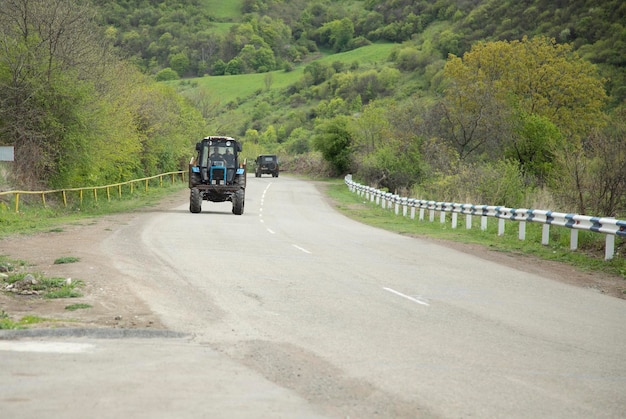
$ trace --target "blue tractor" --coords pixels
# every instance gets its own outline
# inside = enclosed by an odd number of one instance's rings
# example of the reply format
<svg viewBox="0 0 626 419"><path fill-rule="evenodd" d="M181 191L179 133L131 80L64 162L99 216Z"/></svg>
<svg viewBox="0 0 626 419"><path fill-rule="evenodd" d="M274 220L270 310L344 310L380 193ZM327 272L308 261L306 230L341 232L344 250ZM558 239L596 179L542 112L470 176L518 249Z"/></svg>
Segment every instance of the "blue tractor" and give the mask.
<svg viewBox="0 0 626 419"><path fill-rule="evenodd" d="M197 156L190 161L189 167L190 213L200 213L203 200L214 202L232 201L232 212L237 215L242 215L244 211L246 179L246 160L240 161L239 154L242 150L242 144L230 137L216 136L208 136L196 144Z"/></svg>

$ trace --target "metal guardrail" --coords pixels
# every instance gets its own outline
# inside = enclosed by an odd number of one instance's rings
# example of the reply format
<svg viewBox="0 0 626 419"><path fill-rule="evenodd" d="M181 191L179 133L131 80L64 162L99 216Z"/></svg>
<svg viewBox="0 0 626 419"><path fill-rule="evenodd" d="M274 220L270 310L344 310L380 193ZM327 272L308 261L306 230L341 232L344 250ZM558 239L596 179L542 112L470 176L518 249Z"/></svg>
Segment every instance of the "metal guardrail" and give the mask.
<svg viewBox="0 0 626 419"><path fill-rule="evenodd" d="M164 177L171 177L173 184L177 175L181 175L184 183L186 171L175 171L138 179L102 186L97 186L74 188L70 188L41 191L29 191L15 190L0 192L0 196L13 195L15 212L19 212L20 195L40 195L44 208L46 205L46 195L61 193L64 206L67 207L67 196L68 192L78 192L80 202L82 205L84 191L93 191L94 200L98 201L98 190L106 190L107 200L111 201L111 189L117 189L118 195L121 199L122 193L122 186L129 185L131 195L134 191L134 185L137 183L144 183L144 190L148 191L149 181L153 179L159 178L159 185L162 186Z"/></svg>
<svg viewBox="0 0 626 419"><path fill-rule="evenodd" d="M424 220L425 211L429 211L429 221L434 221L435 213L439 211L441 224L445 222L445 217L448 212L452 214L452 228L457 228L458 214L466 215L465 229L472 228L472 216L481 216L481 230L487 229L487 221L489 217L498 219L498 235L504 235L505 225L506 220L519 222L519 231L518 236L520 240L525 240L526 234L526 222L542 223L542 245L548 245L550 226L554 225L570 229L570 249L575 250L578 246L578 231L582 230L605 234L605 260L613 259L615 252L615 236L626 237L626 220L621 220L609 217L596 217L545 210L524 209L495 206L452 203L407 198L353 182L351 175L347 175L344 180L350 190L364 196L369 200L385 208L394 208L397 216L402 208L402 215L414 219L416 210L419 210L419 220Z"/></svg>

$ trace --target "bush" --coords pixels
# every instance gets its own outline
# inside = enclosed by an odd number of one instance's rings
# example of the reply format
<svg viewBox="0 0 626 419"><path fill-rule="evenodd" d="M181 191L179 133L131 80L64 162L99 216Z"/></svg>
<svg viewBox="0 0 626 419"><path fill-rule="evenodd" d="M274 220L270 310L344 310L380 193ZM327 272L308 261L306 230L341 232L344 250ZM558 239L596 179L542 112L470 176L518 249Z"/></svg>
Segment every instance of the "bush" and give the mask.
<svg viewBox="0 0 626 419"><path fill-rule="evenodd" d="M527 186L516 162L501 160L500 161L477 164L467 164L461 165L456 173L441 176L431 183L422 185L424 194L421 198L441 201L467 203L478 205L496 205L514 208L527 207L533 190L532 186Z"/></svg>
<svg viewBox="0 0 626 419"><path fill-rule="evenodd" d="M156 80L159 81L166 81L176 80L180 79L178 73L174 70L170 68L166 68L164 69L159 71L156 75Z"/></svg>

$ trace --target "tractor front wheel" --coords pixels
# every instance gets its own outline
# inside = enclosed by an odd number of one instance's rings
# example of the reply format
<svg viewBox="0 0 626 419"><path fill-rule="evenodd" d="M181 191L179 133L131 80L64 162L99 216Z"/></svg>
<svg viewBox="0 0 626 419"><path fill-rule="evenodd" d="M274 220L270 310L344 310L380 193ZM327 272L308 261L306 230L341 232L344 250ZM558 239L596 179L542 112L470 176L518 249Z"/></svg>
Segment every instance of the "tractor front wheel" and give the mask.
<svg viewBox="0 0 626 419"><path fill-rule="evenodd" d="M192 188L190 194L190 206L189 208L191 213L201 213L202 198L200 190L197 188Z"/></svg>
<svg viewBox="0 0 626 419"><path fill-rule="evenodd" d="M242 215L244 211L245 197L245 190L243 189L238 189L240 190L236 191L232 199L232 210L233 214L238 215Z"/></svg>

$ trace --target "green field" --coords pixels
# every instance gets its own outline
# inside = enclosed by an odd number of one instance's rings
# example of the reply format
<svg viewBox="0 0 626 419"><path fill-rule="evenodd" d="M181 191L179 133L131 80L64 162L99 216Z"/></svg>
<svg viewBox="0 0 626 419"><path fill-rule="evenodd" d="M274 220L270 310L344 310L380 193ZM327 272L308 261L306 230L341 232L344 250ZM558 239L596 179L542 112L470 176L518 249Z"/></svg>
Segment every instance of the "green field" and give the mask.
<svg viewBox="0 0 626 419"><path fill-rule="evenodd" d="M173 85L190 86L190 88L181 90L188 94L197 89L201 89L212 98L223 106L229 103L255 95L259 91L265 90L267 77L271 74L271 90L280 90L298 81L302 77L305 67L311 63L307 62L296 67L293 71L287 72L281 70L265 73L219 76L209 76L187 79L181 81L167 82ZM396 44L388 43L380 43L363 47L343 53L322 55L316 60L327 65L337 61L350 65L355 61L359 63L360 68L374 67L385 62Z"/></svg>
<svg viewBox="0 0 626 419"><path fill-rule="evenodd" d="M241 12L243 1L241 0L231 0L227 1L219 0L202 0L210 14L212 15L217 19L223 21L238 21L241 17Z"/></svg>

